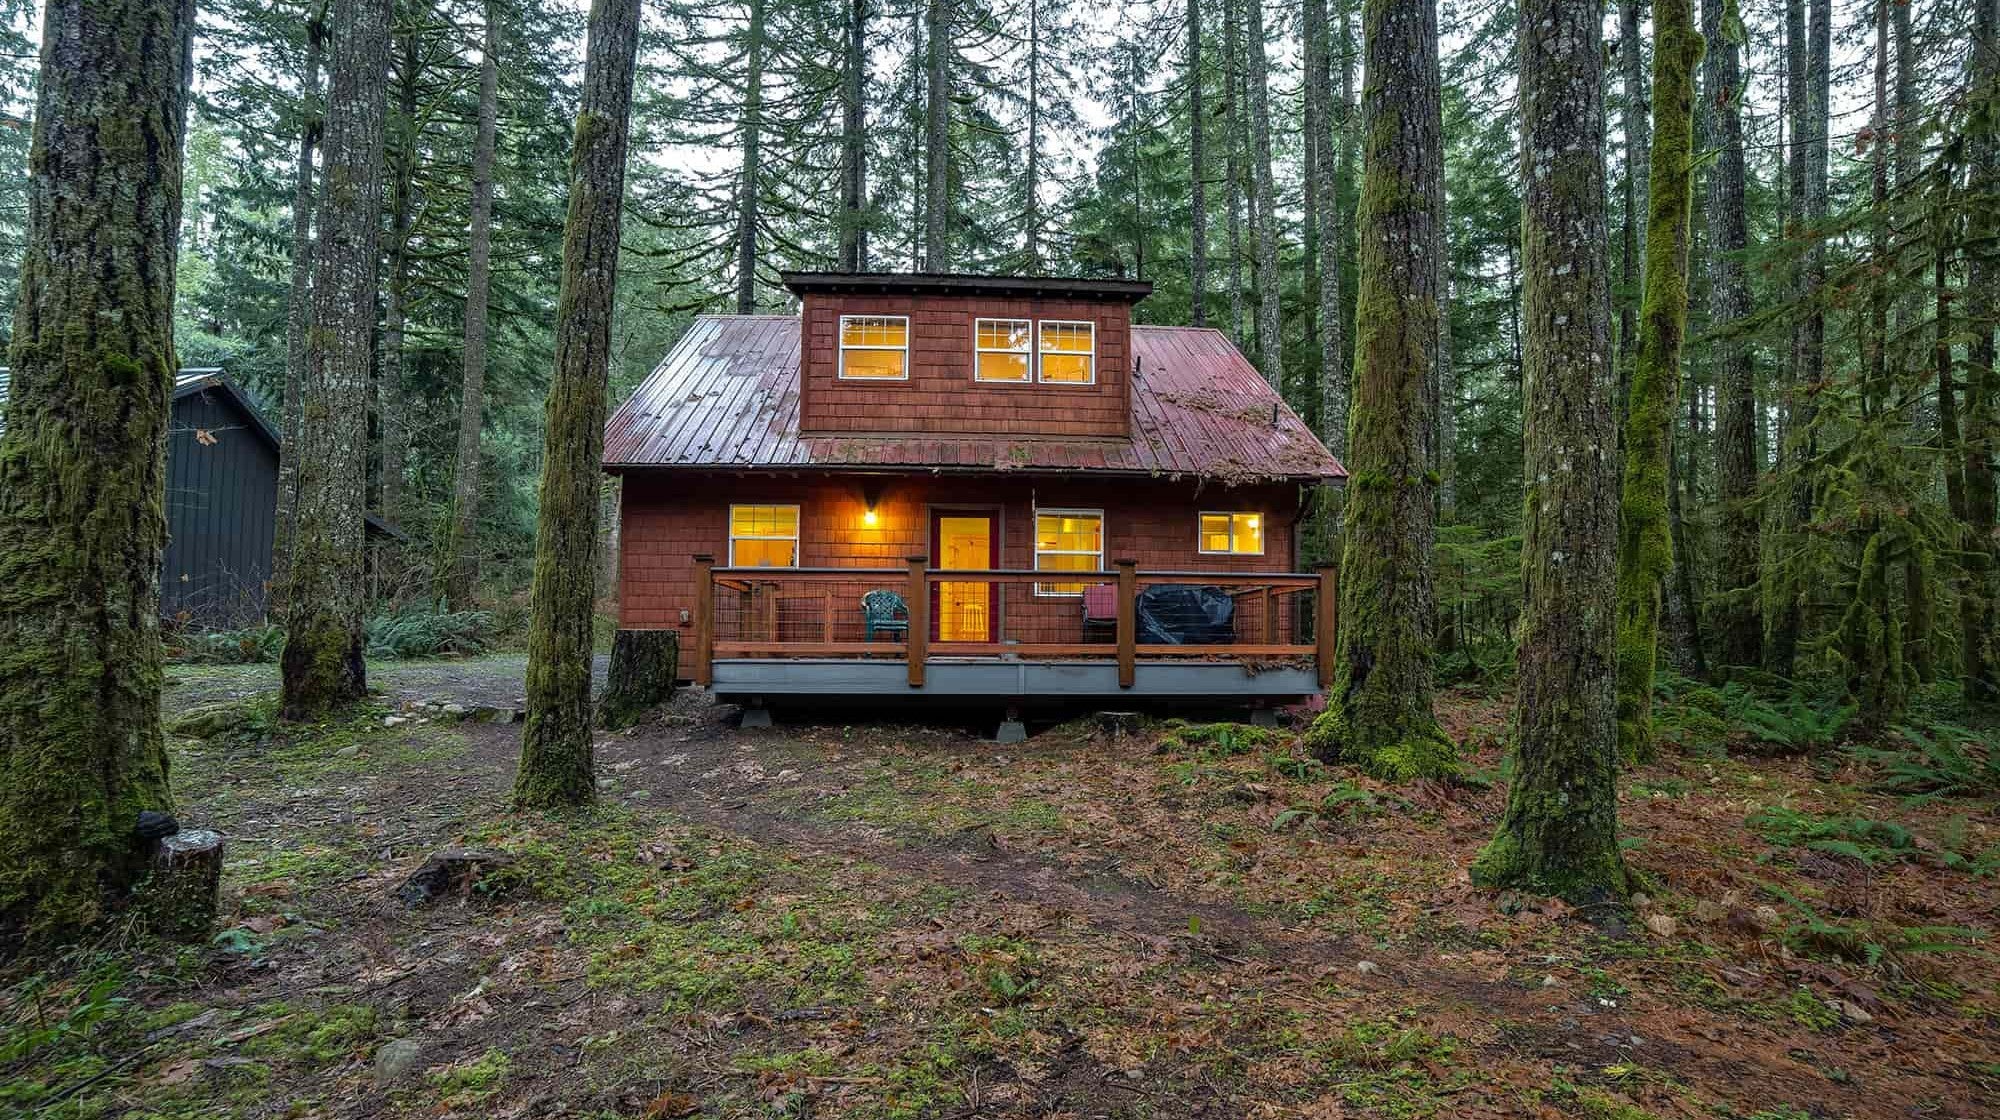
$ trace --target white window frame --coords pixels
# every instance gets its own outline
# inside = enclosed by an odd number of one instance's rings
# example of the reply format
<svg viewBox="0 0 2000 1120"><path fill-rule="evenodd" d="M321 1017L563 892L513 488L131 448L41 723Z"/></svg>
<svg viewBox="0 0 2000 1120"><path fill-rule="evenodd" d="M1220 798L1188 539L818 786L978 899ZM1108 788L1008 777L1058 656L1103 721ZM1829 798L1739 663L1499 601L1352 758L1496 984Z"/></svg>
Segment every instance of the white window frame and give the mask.
<svg viewBox="0 0 2000 1120"><path fill-rule="evenodd" d="M1266 554L1266 541L1268 530L1268 516L1260 510L1200 510L1197 516L1197 543L1198 553L1203 555L1262 556ZM1224 517L1229 519L1229 531L1231 547L1227 550L1211 550L1205 547L1205 533L1202 529L1201 519L1208 517ZM1235 519L1240 516L1256 516L1259 520L1258 532L1259 548L1253 552L1236 550L1234 537Z"/></svg>
<svg viewBox="0 0 2000 1120"><path fill-rule="evenodd" d="M773 570L797 569L802 559L802 531L803 527L802 510L799 504L778 502L753 502L731 503L728 507L727 524L729 568L737 568L735 550L738 541L789 541L793 546L793 564L781 566L770 566ZM766 507L774 509L789 509L793 511L795 528L793 535L776 535L752 534L739 536L735 531L735 511L739 508L749 508Z"/></svg>
<svg viewBox="0 0 2000 1120"><path fill-rule="evenodd" d="M1082 387L1095 385L1096 357L1096 322L1092 320L1069 320L1045 319L1035 320L1034 337L1034 379L1036 383L1064 387ZM1088 379L1082 382L1048 380L1042 376L1042 357L1047 353L1074 356L1074 351L1043 351L1041 328L1047 325L1084 327L1089 331L1090 344L1087 356Z"/></svg>
<svg viewBox="0 0 2000 1120"><path fill-rule="evenodd" d="M840 314L836 325L837 363L837 379L865 382L907 381L910 377L910 320L908 315ZM845 342L845 329L850 320L868 320L901 321L904 341L900 347L882 346L851 346ZM850 350L865 351L899 351L903 354L902 372L898 377L850 376L846 373L846 355Z"/></svg>
<svg viewBox="0 0 2000 1120"><path fill-rule="evenodd" d="M1041 560L1044 555L1096 555L1097 565L1093 572L1100 573L1105 571L1105 552L1108 542L1108 520L1103 509L1077 508L1050 508L1036 507L1032 510L1034 521L1030 527L1034 570L1042 573ZM1039 517L1045 514L1055 516L1095 516L1099 524L1099 548L1095 553L1067 550L1052 550L1046 553L1039 546ZM1055 591L1046 589L1056 582L1072 582L1052 580L1047 584L1037 581L1033 586L1033 595L1038 598L1082 598L1083 591ZM1093 581L1086 578L1078 578L1074 582L1087 584ZM1078 572L1076 576L1084 576L1091 573ZM1060 575L1060 570L1048 570Z"/></svg>
<svg viewBox="0 0 2000 1120"><path fill-rule="evenodd" d="M1021 385L1034 383L1037 374L1035 348L1038 335L1037 321L1031 318L997 317L975 317L973 324L974 357L973 378L975 382L1000 385ZM1018 379L985 378L980 372L980 358L984 353L1017 354L1025 358L1025 376ZM987 324L1025 324L1027 329L1026 344L1020 349L982 346L980 342L981 328Z"/></svg>

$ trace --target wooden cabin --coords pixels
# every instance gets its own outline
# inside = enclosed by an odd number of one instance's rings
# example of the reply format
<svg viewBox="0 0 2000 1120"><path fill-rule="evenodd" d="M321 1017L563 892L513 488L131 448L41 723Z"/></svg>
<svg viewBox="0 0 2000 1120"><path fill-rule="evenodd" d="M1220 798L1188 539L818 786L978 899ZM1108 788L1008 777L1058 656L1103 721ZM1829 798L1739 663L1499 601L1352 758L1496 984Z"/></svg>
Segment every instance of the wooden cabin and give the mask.
<svg viewBox="0 0 2000 1120"><path fill-rule="evenodd" d="M1323 687L1332 633L1331 573L1300 571L1297 528L1314 489L1344 479L1343 467L1218 330L1135 325L1131 313L1151 284L1117 280L902 274L784 273L802 308L796 316L702 316L608 424L605 469L621 477L620 626L681 631L683 676L733 697L913 695L1010 699L1115 697L1296 698Z"/></svg>

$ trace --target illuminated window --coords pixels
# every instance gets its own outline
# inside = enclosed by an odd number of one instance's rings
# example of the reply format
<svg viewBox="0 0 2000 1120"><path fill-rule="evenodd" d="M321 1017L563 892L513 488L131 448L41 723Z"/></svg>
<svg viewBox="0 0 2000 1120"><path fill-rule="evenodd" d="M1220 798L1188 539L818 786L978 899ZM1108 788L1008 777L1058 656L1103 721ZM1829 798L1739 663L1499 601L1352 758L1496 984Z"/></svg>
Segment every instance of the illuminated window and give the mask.
<svg viewBox="0 0 2000 1120"><path fill-rule="evenodd" d="M1041 382L1067 384L1090 384L1094 382L1094 323L1086 321L1066 321L1044 320L1039 323L1038 362L1038 377Z"/></svg>
<svg viewBox="0 0 2000 1120"><path fill-rule="evenodd" d="M798 562L800 514L798 505L731 505L730 510L730 542L729 563L731 567L796 567Z"/></svg>
<svg viewBox="0 0 2000 1120"><path fill-rule="evenodd" d="M1104 570L1103 515L1100 511L1076 510L1039 510L1036 515L1035 568L1039 571L1070 572L1100 572ZM1086 585L1082 583L1036 583L1035 594L1046 596L1081 596Z"/></svg>
<svg viewBox="0 0 2000 1120"><path fill-rule="evenodd" d="M842 315L839 321L839 377L843 379L907 379L909 322L906 316L870 316Z"/></svg>
<svg viewBox="0 0 2000 1120"><path fill-rule="evenodd" d="M981 319L975 319L975 380L987 382L1025 382L1030 379L1029 362L1032 334L1031 321L1022 319Z"/></svg>
<svg viewBox="0 0 2000 1120"><path fill-rule="evenodd" d="M1264 555L1264 524L1260 514L1249 512L1204 512L1199 515L1199 551L1205 554Z"/></svg>

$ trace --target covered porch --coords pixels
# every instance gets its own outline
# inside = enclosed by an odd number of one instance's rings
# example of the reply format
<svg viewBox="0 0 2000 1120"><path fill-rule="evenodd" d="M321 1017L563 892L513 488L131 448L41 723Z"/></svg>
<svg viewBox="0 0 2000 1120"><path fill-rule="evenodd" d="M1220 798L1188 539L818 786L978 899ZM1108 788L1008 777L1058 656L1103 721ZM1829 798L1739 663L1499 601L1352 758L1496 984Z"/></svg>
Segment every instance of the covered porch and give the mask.
<svg viewBox="0 0 2000 1120"><path fill-rule="evenodd" d="M1032 701L1135 699L1283 703L1321 692L1331 678L1336 598L1333 568L1310 573L1141 570L1135 560L1115 560L1108 571L933 568L920 556L897 568L753 568L718 566L710 555L695 556L695 610L685 658L692 680L729 699L910 697Z"/></svg>

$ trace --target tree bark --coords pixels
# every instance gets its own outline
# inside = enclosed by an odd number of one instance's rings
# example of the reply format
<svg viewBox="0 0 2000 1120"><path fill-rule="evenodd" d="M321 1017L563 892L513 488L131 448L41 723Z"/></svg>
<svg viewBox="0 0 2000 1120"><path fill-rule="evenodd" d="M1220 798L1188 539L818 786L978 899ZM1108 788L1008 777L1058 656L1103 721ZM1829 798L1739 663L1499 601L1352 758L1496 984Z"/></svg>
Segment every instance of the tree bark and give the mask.
<svg viewBox="0 0 2000 1120"><path fill-rule="evenodd" d="M411 28L401 35L401 59L392 65L392 80L396 88L395 144L386 154L390 167L391 186L389 264L379 369L376 379L376 405L380 442L380 510L385 520L396 521L402 506L401 489L407 455L408 435L401 404L410 261L409 257L418 152L418 87L423 75L418 29Z"/></svg>
<svg viewBox="0 0 2000 1120"><path fill-rule="evenodd" d="M477 540L482 468L482 438L490 290L494 161L497 137L499 26L495 5L489 0L485 12L486 27L482 43L479 102L472 170L467 288L461 359L461 396L453 492L451 540L446 568L446 598L455 610L469 609L474 602L480 569Z"/></svg>
<svg viewBox="0 0 2000 1120"><path fill-rule="evenodd" d="M599 509L598 495L631 100L640 23L640 0L596 0L591 11L583 91L572 150L571 183L557 321L555 370L548 401L527 677L527 716L513 801L520 806L541 808L589 803L594 797L591 694L593 618Z"/></svg>
<svg viewBox="0 0 2000 1120"><path fill-rule="evenodd" d="M600 724L607 729L618 730L632 726L646 712L671 698L678 674L678 629L643 630L621 629L615 633L604 696L599 711Z"/></svg>
<svg viewBox="0 0 2000 1120"><path fill-rule="evenodd" d="M1970 334L1960 419L1962 446L1962 481L1969 573L1959 604L1961 683L1968 701L1981 706L2000 705L2000 538L1996 538L1995 455L2000 452L2000 371L1996 371L1995 317L2000 314L2000 216L1991 204L1975 209L1967 235L1966 317ZM1976 0L1968 86L1974 108L1967 193L1988 199L2000 191L2000 0Z"/></svg>
<svg viewBox="0 0 2000 1120"><path fill-rule="evenodd" d="M1692 0L1654 0L1654 141L1651 152L1644 286L1638 341L1627 399L1618 555L1618 726L1620 751L1629 761L1653 758L1652 698L1664 580L1674 564L1668 510L1673 441L1688 306L1689 248L1694 160L1694 75L1705 45L1696 28Z"/></svg>
<svg viewBox="0 0 2000 1120"><path fill-rule="evenodd" d="M1204 130L1206 112L1203 93L1201 0L1188 0L1186 7L1187 53L1186 65L1189 90L1190 244L1190 323L1196 327L1205 327L1208 274L1208 249L1206 180L1207 164Z"/></svg>
<svg viewBox="0 0 2000 1120"><path fill-rule="evenodd" d="M842 212L839 233L839 257L841 269L856 273L867 269L866 219L867 197L866 157L866 44L869 0L849 0L842 79Z"/></svg>
<svg viewBox="0 0 2000 1120"><path fill-rule="evenodd" d="M1523 0L1518 26L1524 193L1523 252L1525 341L1523 599L1518 645L1515 765L1499 830L1471 869L1476 884L1537 890L1586 904L1623 896L1630 889L1617 832L1617 727L1614 688L1617 480L1611 455L1614 378L1610 338L1600 3L1596 0Z"/></svg>
<svg viewBox="0 0 2000 1120"><path fill-rule="evenodd" d="M1230 313L1229 336L1239 348L1244 344L1245 304L1242 264L1241 120L1237 96L1240 36L1237 0L1224 0L1223 83L1223 119L1225 126L1225 183Z"/></svg>
<svg viewBox="0 0 2000 1120"><path fill-rule="evenodd" d="M1031 0L1030 6L1028 95L1027 99L1028 131L1024 200L1027 270L1032 276L1043 272L1042 245L1042 214L1039 195L1041 180L1041 29L1039 0Z"/></svg>
<svg viewBox="0 0 2000 1120"><path fill-rule="evenodd" d="M175 375L173 308L193 6L189 0L49 0L43 14L40 80L28 171L26 238L10 351L11 387L0 438L0 738L0 935L62 936L79 931L125 900L151 853L134 833L140 812L172 810L160 710L159 570L166 537L164 451Z"/></svg>
<svg viewBox="0 0 2000 1120"><path fill-rule="evenodd" d="M1271 121L1266 35L1261 0L1245 0L1249 93L1253 144L1252 165L1254 198L1252 233L1258 294L1257 321L1259 364L1266 381L1283 392L1281 299L1282 289L1278 272L1279 221L1273 179Z"/></svg>
<svg viewBox="0 0 2000 1120"><path fill-rule="evenodd" d="M1332 85L1330 32L1324 0L1305 0L1305 18L1307 42L1306 107L1308 147L1315 155L1306 187L1311 212L1317 216L1317 235L1310 250L1314 259L1321 359L1320 400L1320 435L1337 457L1345 451L1348 395L1344 322L1340 291L1340 244L1337 183L1338 163Z"/></svg>
<svg viewBox="0 0 2000 1120"><path fill-rule="evenodd" d="M951 50L951 30L948 0L925 0L925 34L927 54L925 224L924 271L945 273L950 267L951 256L948 243L949 139L949 61Z"/></svg>
<svg viewBox="0 0 2000 1120"><path fill-rule="evenodd" d="M749 316L756 311L756 276L761 186L761 141L764 128L762 103L765 42L765 0L748 0L748 23L746 37L744 104L740 123L741 147L736 236L736 313Z"/></svg>
<svg viewBox="0 0 2000 1120"><path fill-rule="evenodd" d="M1438 341L1440 228L1437 201L1443 190L1441 92L1435 8L1431 0L1367 0L1363 12L1368 83L1363 99L1364 176L1358 224L1357 350L1350 423L1340 630L1328 707L1312 726L1308 741L1323 757L1352 762L1381 777L1444 777L1459 770L1458 755L1433 716L1431 650L1436 610L1432 585L1435 479L1426 460L1426 435L1431 422L1428 389Z"/></svg>
<svg viewBox="0 0 2000 1120"><path fill-rule="evenodd" d="M282 439L270 593L267 610L273 618L282 617L282 591L287 583L296 503L296 456L299 443L302 408L301 387L303 382L310 320L310 286L313 242L312 213L316 182L316 156L323 126L319 88L325 30L323 0L314 0L306 15L306 46L300 92L300 124L292 203L292 234L286 332L287 353L285 386L282 407Z"/></svg>
<svg viewBox="0 0 2000 1120"><path fill-rule="evenodd" d="M1646 82L1641 26L1647 0L1619 0L1619 66L1623 83L1624 173L1622 177L1623 220L1621 224L1619 327L1620 393L1618 422L1622 425L1631 364L1639 345L1637 314L1642 295L1646 224L1649 212L1647 177L1651 168L1648 88ZM1659 38L1656 14L1654 37L1657 45Z"/></svg>
<svg viewBox="0 0 2000 1120"><path fill-rule="evenodd" d="M319 197L310 337L298 466L298 497L293 556L287 591L287 642L281 659L284 716L297 720L315 718L366 693L363 648L366 421L376 301L391 5L388 0L336 0L330 27L333 60L325 132L325 172Z"/></svg>
<svg viewBox="0 0 2000 1120"><path fill-rule="evenodd" d="M1721 536L1720 579L1722 592L1715 610L1721 662L1736 667L1762 664L1762 624L1758 592L1760 576L1759 518L1755 502L1760 465L1756 444L1756 405L1751 355L1746 338L1726 332L1713 343L1713 362L1718 392L1718 480ZM1704 0L1704 25L1708 45L1703 74L1718 154L1708 177L1708 212L1710 224L1710 331L1732 332L1752 310L1743 256L1748 246L1745 149L1739 101L1743 88L1735 0Z"/></svg>

